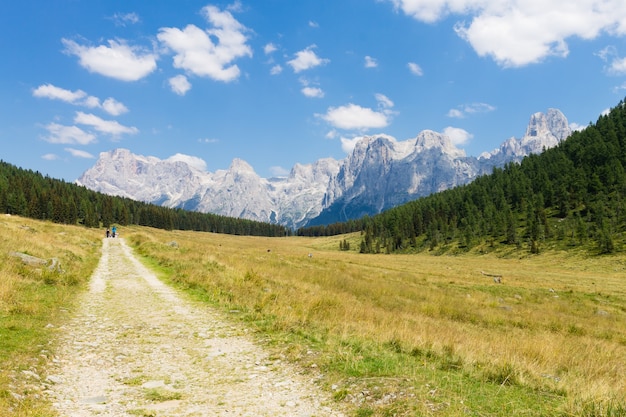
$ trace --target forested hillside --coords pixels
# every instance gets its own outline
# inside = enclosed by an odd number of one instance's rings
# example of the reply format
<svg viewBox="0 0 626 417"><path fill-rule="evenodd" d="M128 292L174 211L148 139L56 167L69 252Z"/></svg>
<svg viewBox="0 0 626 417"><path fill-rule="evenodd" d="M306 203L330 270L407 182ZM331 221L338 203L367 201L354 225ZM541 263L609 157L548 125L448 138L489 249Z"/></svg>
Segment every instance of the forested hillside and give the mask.
<svg viewBox="0 0 626 417"><path fill-rule="evenodd" d="M299 235L326 235L356 231L362 231L361 252L370 253L445 249L468 250L478 245L511 245L537 253L546 247L585 247L601 254L622 251L626 230L626 105L623 101L607 115L601 116L595 124L573 134L559 145L540 154L527 157L520 164L512 163L476 180L470 184L426 197L359 221L298 230Z"/></svg>
<svg viewBox="0 0 626 417"><path fill-rule="evenodd" d="M74 184L44 176L39 173L19 168L0 160L0 213L19 215L35 219L48 220L58 223L71 224L81 224L87 227L104 227L114 224L123 226L128 224L147 226L169 230L192 230L242 235L281 236L289 235L289 230L282 226L247 220L167 208L123 198L110 196L95 192Z"/></svg>

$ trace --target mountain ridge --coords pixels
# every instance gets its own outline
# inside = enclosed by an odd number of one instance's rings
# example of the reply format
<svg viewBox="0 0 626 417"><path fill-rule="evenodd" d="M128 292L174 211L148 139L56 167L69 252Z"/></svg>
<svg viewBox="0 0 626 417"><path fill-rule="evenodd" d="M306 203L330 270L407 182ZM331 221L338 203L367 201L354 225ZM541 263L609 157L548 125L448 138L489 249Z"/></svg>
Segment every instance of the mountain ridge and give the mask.
<svg viewBox="0 0 626 417"><path fill-rule="evenodd" d="M345 159L324 158L309 164L295 164L287 177L273 178L261 178L245 160L234 158L228 169L209 172L197 168L180 158L172 157L164 160L151 156L136 155L123 148L101 153L95 165L87 171L75 182L93 190L155 204L279 224L295 229L303 226L325 224L353 219L374 214L411 200L466 183L508 162L519 162L523 157L557 145L571 133L567 119L558 109L549 109L546 113L536 112L531 117L524 136L518 139L513 137L503 142L499 148L476 157L466 156L464 151L454 146L449 137L430 130L421 131L415 138L399 141L389 135L381 134L363 137Z"/></svg>

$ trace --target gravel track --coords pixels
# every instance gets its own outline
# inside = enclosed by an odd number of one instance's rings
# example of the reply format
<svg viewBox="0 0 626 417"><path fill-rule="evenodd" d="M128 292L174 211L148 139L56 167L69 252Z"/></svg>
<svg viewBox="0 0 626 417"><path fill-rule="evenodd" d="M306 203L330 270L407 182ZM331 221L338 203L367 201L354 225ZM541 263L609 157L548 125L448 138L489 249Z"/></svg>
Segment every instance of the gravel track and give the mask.
<svg viewBox="0 0 626 417"><path fill-rule="evenodd" d="M122 238L103 239L102 258L91 279L90 288L66 325L62 329L59 350L50 367L45 381L46 391L59 415L75 417L142 416L146 417L211 416L263 416L344 417L327 394L316 385L313 374L303 374L286 362L270 357L241 326L234 324L211 308L190 301L160 281L136 259Z"/></svg>

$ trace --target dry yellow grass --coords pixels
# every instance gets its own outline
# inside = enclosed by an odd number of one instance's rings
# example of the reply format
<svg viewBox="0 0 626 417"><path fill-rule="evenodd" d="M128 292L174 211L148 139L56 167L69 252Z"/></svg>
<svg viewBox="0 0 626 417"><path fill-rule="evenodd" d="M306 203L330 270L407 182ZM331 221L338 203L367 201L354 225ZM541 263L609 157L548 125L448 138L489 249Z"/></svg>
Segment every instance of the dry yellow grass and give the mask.
<svg viewBox="0 0 626 417"><path fill-rule="evenodd" d="M623 256L587 258L573 253L552 253L534 257L500 258L493 255L434 256L424 255L369 255L339 251L339 241L344 238L275 238L241 237L200 233L150 231L143 229L129 236L143 254L151 256L172 273L174 280L190 288L203 288L212 300L230 310L240 311L268 332L299 334L316 345L321 354L315 358L335 378L348 376L397 377L418 383L430 360L481 383L491 383L497 392L510 385L554 397L559 411L566 414L582 401L603 404L626 399L626 261ZM401 359L383 359L372 368L367 364L388 351L396 352ZM461 402L464 395L471 396L460 388L449 396ZM462 407L448 404L449 415L454 415ZM502 275L502 284L496 284L488 274ZM352 236L352 247L358 247L358 236ZM303 346L297 353L308 350Z"/></svg>
<svg viewBox="0 0 626 417"><path fill-rule="evenodd" d="M1 215L0 220L0 317L0 415L23 416L42 416L53 415L34 384L33 375L41 375L47 357L52 354L55 330L63 318L63 311L70 307L76 293L89 278L98 261L101 235L100 231L36 221L15 216ZM57 258L63 271L49 271L46 265L25 265L20 258L10 255L14 251L47 260Z"/></svg>

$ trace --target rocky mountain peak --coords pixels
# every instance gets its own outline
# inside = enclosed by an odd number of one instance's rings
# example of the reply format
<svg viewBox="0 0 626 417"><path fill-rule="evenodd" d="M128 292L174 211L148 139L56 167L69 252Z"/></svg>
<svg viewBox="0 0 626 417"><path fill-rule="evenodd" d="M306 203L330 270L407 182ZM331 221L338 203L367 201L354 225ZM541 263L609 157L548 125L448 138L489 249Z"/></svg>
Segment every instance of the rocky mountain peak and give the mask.
<svg viewBox="0 0 626 417"><path fill-rule="evenodd" d="M256 174L253 167L248 163L242 159L236 158L234 158L229 167L228 170L229 171L233 173L239 173L244 174L242 173L252 174L256 175Z"/></svg>
<svg viewBox="0 0 626 417"><path fill-rule="evenodd" d="M489 159L498 164L502 164L507 161L518 161L527 155L539 153L546 149L552 148L571 134L571 130L567 119L561 111L557 109L550 109L545 113L539 112L532 114L524 136L518 139L513 137L504 142L499 148L491 152L482 154L479 158L485 160Z"/></svg>
<svg viewBox="0 0 626 417"><path fill-rule="evenodd" d="M298 179L306 181L321 182L327 182L330 177L335 175L339 169L339 161L332 158L323 158L311 164L304 164L296 163L290 171L289 178L294 179Z"/></svg>
<svg viewBox="0 0 626 417"><path fill-rule="evenodd" d="M449 137L440 133L430 130L424 130L418 134L415 140L415 152L419 153L428 150L435 149L453 158L460 158L465 156L465 152L461 149L455 147Z"/></svg>
<svg viewBox="0 0 626 417"><path fill-rule="evenodd" d="M290 178L294 178L298 177L307 178L312 174L312 166L310 165L306 165L298 163L296 163L292 168L289 175Z"/></svg>
<svg viewBox="0 0 626 417"><path fill-rule="evenodd" d="M567 119L560 110L551 108L545 113L538 112L531 115L525 136L528 137L544 137L553 136L559 142L568 137L571 133Z"/></svg>

